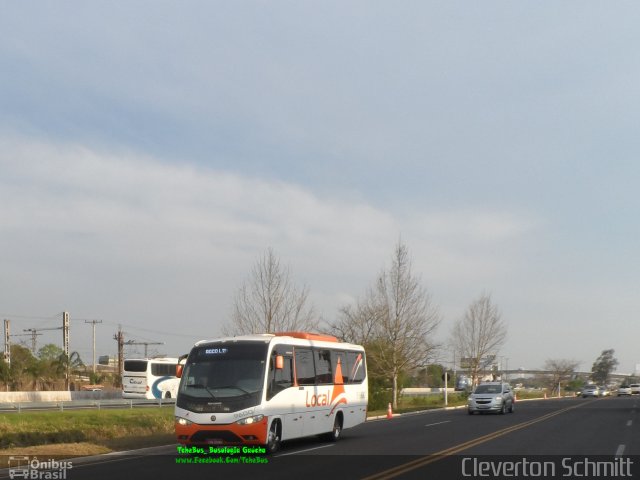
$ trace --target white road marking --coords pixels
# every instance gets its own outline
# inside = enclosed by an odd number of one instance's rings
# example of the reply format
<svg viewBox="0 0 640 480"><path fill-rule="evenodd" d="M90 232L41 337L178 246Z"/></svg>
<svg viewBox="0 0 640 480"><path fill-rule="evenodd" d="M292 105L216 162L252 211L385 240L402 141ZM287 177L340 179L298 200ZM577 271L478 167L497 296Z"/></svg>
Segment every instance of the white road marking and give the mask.
<svg viewBox="0 0 640 480"><path fill-rule="evenodd" d="M448 420L446 421L445 421L434 423L428 424L424 426L426 427L433 426L451 422L452 421Z"/></svg>
<svg viewBox="0 0 640 480"><path fill-rule="evenodd" d="M328 444L330 445L325 445L317 447L301 450L289 453L279 454L281 455L275 455L275 457L279 457L293 455L301 453L319 449L324 448L331 447L335 446L332 444Z"/></svg>
<svg viewBox="0 0 640 480"><path fill-rule="evenodd" d="M620 444L622 445L619 445L616 451L615 456L618 457L623 455L625 449L625 445L624 444Z"/></svg>

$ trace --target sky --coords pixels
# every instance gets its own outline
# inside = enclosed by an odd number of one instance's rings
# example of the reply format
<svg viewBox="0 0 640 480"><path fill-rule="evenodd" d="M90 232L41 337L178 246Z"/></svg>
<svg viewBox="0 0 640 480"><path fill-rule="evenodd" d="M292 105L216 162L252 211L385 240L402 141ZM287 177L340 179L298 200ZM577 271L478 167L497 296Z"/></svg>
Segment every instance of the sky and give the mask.
<svg viewBox="0 0 640 480"><path fill-rule="evenodd" d="M58 327L62 310L71 313L71 348L91 363L93 319L103 322L96 325L96 355L116 355L115 334L121 324L126 340L151 343L149 353L176 356L187 352L196 340L217 337L230 318L234 296L260 256L270 247L290 271L294 284L307 286L314 309L325 322L336 321L340 308L361 298L383 268L388 268L399 239L407 246L415 273L438 307L442 318L435 339L446 345L452 327L473 301L488 292L508 327L508 339L499 353L508 368L542 368L547 359L572 359L586 372L602 351L613 347L621 372L633 372L640 360L638 349L640 198L637 192L640 112L640 6L635 2L603 2L281 1L146 1L114 3L58 0L5 3L0 16L0 287L0 317L11 319L11 333ZM61 343L61 330L43 330L37 344ZM141 356L143 346L127 346L126 356ZM451 362L454 353L444 347L438 361Z"/></svg>

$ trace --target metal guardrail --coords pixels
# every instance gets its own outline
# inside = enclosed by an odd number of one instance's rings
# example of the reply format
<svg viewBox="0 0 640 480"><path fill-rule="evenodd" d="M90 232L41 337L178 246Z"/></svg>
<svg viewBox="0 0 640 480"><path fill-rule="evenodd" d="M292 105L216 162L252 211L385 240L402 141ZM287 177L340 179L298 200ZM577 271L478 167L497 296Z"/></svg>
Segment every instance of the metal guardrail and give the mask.
<svg viewBox="0 0 640 480"><path fill-rule="evenodd" d="M61 401L31 402L22 402L0 403L0 412L5 413L20 413L32 411L41 411L60 410L58 411L85 409L92 409L137 408L161 407L164 406L175 405L175 399L153 399L149 400L141 399L105 399L103 400L83 400Z"/></svg>

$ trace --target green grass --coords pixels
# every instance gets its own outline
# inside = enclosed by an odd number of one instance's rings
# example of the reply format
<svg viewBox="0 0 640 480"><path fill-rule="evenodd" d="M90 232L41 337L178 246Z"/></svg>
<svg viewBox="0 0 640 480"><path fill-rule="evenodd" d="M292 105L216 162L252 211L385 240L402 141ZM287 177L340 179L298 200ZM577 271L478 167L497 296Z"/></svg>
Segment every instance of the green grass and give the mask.
<svg viewBox="0 0 640 480"><path fill-rule="evenodd" d="M168 437L174 433L174 421L173 406L149 409L98 410L55 412L35 412L0 415L0 449L54 444L87 442L107 446L114 446L120 443L131 443L131 439L160 436Z"/></svg>
<svg viewBox="0 0 640 480"><path fill-rule="evenodd" d="M444 399L443 395L427 395L429 396L406 397L401 397L398 402L398 408L394 409L392 413L403 413L440 408L444 408ZM448 395L448 399L447 406L451 407L454 406L466 405L467 399L466 394L453 393ZM388 411L385 409L368 411L369 416L385 415Z"/></svg>

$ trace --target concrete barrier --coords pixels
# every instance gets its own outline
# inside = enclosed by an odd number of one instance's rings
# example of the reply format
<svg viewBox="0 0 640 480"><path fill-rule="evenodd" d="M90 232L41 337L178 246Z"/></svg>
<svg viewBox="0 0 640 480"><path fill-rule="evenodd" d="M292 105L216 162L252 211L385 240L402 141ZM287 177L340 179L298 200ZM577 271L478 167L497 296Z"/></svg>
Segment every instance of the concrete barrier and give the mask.
<svg viewBox="0 0 640 480"><path fill-rule="evenodd" d="M79 400L91 400L114 399L118 399L122 398L122 394L121 390L104 390L102 391L38 391L16 392L0 392L0 403L14 403L37 402L53 402Z"/></svg>

